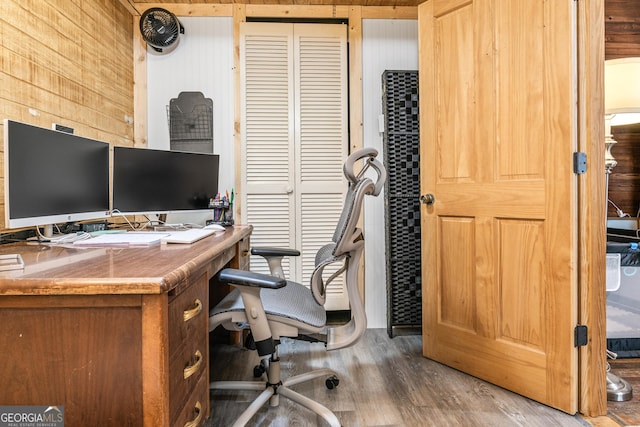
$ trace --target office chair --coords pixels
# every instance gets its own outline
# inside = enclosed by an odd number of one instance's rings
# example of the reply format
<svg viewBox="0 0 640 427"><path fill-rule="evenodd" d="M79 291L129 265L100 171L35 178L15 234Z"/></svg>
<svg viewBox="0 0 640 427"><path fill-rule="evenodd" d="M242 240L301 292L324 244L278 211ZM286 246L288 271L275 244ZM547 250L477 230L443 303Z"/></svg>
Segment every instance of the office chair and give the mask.
<svg viewBox="0 0 640 427"><path fill-rule="evenodd" d="M244 426L268 400L271 406L279 406L279 396L283 396L302 405L319 415L334 427L340 426L340 422L334 413L324 406L291 389L290 386L322 377L326 378L326 386L331 389L338 385L339 380L336 372L330 369L320 369L281 380L278 349L281 337L324 343L328 351L353 345L366 331L366 316L358 285L359 264L364 247L364 234L357 225L365 195L379 196L386 179L386 172L383 166L376 158L378 152L373 148L360 150L350 155L345 162L343 170L348 182L348 188L343 209L331 242L318 250L315 259L315 269L311 277L309 287L285 279L278 259L300 253L291 249L262 248L256 252L267 257L273 276L228 268L221 271L218 276L219 281L234 286L233 291L211 310L209 321L210 332L221 325L227 330L238 331L249 329L256 349L261 360L261 366L254 368L254 375L259 377L264 369L267 381L217 381L210 383L210 390L253 390L262 392L237 420L233 426ZM325 292L330 281L345 271L346 286L352 317L345 325L326 325ZM325 281L323 274L326 267L336 263L341 268ZM368 169L375 172L375 181L365 175ZM362 158L364 163L357 174L354 169Z"/></svg>

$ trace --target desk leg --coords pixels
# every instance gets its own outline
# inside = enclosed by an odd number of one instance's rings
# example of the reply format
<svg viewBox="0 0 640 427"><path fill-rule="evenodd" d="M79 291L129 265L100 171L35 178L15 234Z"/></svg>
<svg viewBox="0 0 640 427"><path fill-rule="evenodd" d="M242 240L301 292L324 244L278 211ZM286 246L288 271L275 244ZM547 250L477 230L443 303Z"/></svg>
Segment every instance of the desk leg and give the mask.
<svg viewBox="0 0 640 427"><path fill-rule="evenodd" d="M167 376L169 369L169 362L167 354L168 333L167 292L159 295L143 295L142 320L142 375L143 379L142 390L144 398L143 403L143 423L145 427L169 425L169 382Z"/></svg>
<svg viewBox="0 0 640 427"><path fill-rule="evenodd" d="M236 254L229 263L229 267L237 269L246 270L250 270L250 238L246 237L238 242L236 246ZM233 289L230 285L219 283L214 276L210 281L210 296L209 305L211 309L213 307ZM244 340L243 334L239 332L230 332L222 330L222 328L219 328L215 331L211 333L211 342L225 342L237 345L242 345Z"/></svg>

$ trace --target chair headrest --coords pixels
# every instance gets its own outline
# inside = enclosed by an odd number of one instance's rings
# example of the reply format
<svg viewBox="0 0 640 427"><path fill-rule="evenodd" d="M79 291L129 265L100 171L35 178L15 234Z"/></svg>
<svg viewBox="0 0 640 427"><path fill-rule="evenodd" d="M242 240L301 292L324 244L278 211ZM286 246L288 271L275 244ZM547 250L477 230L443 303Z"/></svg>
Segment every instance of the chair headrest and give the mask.
<svg viewBox="0 0 640 427"><path fill-rule="evenodd" d="M344 164L343 171L351 186L355 185L362 177L367 170L367 169L371 168L376 172L377 176L374 184L374 188L372 195L376 196L380 194L386 180L386 171L381 162L376 159L378 152L375 148L367 147L356 151L349 155ZM356 162L362 159L366 159L363 167L356 173L355 168Z"/></svg>

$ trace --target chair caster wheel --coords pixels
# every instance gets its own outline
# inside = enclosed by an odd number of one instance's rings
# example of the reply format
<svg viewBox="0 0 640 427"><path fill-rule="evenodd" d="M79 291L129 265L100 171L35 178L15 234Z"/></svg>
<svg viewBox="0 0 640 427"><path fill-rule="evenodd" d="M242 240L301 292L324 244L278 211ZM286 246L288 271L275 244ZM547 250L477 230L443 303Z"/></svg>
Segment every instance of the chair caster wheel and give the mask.
<svg viewBox="0 0 640 427"><path fill-rule="evenodd" d="M327 378L325 383L327 388L331 390L332 389L333 389L339 385L339 380L336 376L332 376L328 378Z"/></svg>
<svg viewBox="0 0 640 427"><path fill-rule="evenodd" d="M259 364L259 365L254 366L253 373L254 378L260 378L266 371L266 369L264 365L263 364Z"/></svg>

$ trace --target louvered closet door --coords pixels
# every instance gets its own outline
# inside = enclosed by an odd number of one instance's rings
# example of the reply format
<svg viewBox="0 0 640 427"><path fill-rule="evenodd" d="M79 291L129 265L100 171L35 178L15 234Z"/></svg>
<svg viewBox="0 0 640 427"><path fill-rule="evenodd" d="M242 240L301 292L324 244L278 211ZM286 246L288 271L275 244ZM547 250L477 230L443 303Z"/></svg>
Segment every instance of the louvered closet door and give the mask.
<svg viewBox="0 0 640 427"><path fill-rule="evenodd" d="M346 25L271 23L244 23L241 27L242 98L243 148L243 188L242 201L246 211L246 222L253 225L252 245L298 248L302 253L302 257L286 260L285 267L288 276L307 285L313 268L315 253L320 246L330 241L341 210L346 185L341 171L348 147L347 63ZM349 308L341 277L329 290L326 308L336 310ZM254 271L268 271L266 264L260 258L252 257L251 266Z"/></svg>

